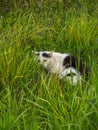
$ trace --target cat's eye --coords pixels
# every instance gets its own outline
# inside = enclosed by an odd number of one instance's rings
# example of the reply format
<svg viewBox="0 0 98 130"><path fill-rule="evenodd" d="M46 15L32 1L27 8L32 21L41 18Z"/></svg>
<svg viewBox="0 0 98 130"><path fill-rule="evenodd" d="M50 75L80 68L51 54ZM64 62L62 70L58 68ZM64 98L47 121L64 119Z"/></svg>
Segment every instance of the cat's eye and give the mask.
<svg viewBox="0 0 98 130"><path fill-rule="evenodd" d="M38 52L36 54L38 57L40 53Z"/></svg>

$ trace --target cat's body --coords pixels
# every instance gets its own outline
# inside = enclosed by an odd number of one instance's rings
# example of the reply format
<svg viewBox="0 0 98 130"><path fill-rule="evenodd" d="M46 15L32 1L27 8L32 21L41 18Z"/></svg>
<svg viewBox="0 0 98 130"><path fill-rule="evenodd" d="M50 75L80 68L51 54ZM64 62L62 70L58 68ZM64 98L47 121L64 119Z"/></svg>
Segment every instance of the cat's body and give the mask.
<svg viewBox="0 0 98 130"><path fill-rule="evenodd" d="M56 52L42 51L44 52L35 52L36 55L40 65L44 68L47 72L52 73L58 74L59 78L61 79L65 77L66 77L67 81L68 79L71 84L81 83L81 80L84 73L87 77L88 75L88 69L81 60L80 60L76 57L69 55L71 54L64 53L64 54Z"/></svg>

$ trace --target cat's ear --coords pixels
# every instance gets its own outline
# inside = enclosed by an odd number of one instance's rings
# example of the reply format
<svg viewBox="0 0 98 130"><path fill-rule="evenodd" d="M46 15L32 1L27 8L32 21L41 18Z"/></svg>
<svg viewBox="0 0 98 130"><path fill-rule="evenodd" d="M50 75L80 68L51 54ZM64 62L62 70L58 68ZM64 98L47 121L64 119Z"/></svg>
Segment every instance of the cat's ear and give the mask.
<svg viewBox="0 0 98 130"><path fill-rule="evenodd" d="M51 52L47 55L50 57L52 57L53 53L54 52Z"/></svg>

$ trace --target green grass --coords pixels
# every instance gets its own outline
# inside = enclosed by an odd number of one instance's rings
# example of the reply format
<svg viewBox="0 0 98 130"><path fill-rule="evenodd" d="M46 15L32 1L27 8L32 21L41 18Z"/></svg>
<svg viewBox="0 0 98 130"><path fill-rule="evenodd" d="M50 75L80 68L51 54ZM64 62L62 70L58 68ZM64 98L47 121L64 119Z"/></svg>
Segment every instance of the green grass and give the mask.
<svg viewBox="0 0 98 130"><path fill-rule="evenodd" d="M29 3L26 1L22 3L22 1L18 2L16 1L7 3L7 1L1 2L0 15L0 81L0 130L98 130L98 26L98 16L97 1L95 0L93 2L89 0L86 2L82 0L81 3L68 1L65 9L62 1L56 1L52 2L50 1L34 2L33 0L29 0ZM34 59L34 54L33 56L32 50L36 51L49 50L63 52L69 52L77 56L82 58L87 65L91 68L91 76L88 82L86 81L81 85L72 86L68 83L63 80L59 80L56 75L46 75L41 67L37 63Z"/></svg>

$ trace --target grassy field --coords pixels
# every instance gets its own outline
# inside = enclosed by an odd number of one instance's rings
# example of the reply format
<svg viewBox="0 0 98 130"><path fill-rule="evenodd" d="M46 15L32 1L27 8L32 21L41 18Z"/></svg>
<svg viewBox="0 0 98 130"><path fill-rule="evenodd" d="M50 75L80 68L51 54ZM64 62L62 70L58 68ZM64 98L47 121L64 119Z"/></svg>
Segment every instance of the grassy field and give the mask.
<svg viewBox="0 0 98 130"><path fill-rule="evenodd" d="M66 5L63 0L55 0L53 1L49 0L41 1L35 0L24 1L20 0L20 2L10 0L10 1L3 0L5 1L0 2L0 130L98 130L98 7L97 0L86 0L76 0L76 2L66 0ZM82 58L86 64L90 67L91 71L91 76L89 80L84 82L80 87L80 85L72 86L68 83L63 80L62 81L57 78L57 76L52 75L50 76L46 75L41 67L37 63L34 59L34 55L32 54L32 50L37 51L49 50L50 51L69 52L72 54Z"/></svg>

